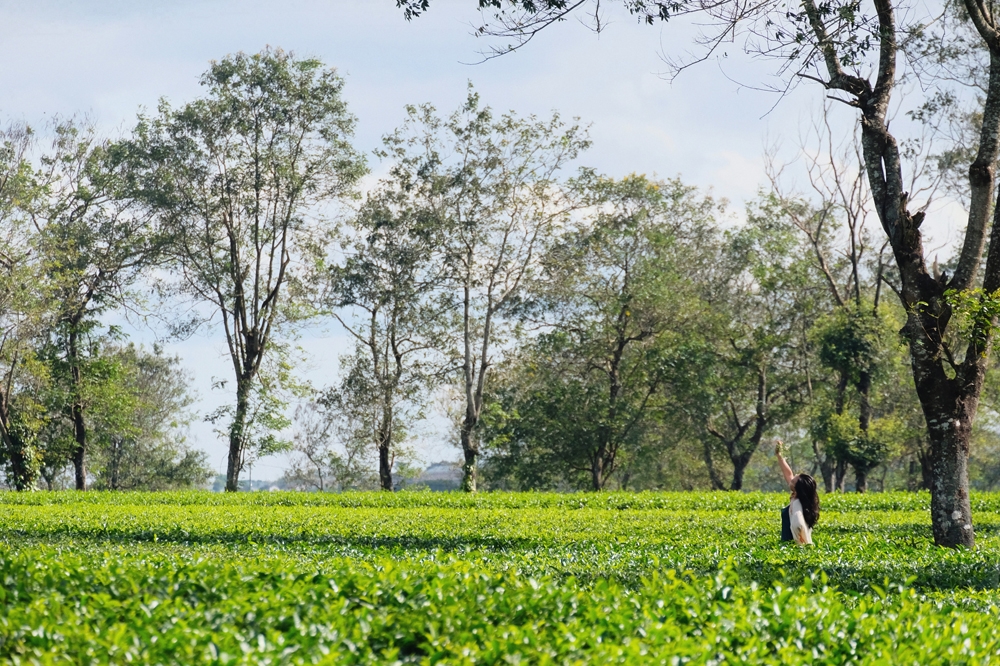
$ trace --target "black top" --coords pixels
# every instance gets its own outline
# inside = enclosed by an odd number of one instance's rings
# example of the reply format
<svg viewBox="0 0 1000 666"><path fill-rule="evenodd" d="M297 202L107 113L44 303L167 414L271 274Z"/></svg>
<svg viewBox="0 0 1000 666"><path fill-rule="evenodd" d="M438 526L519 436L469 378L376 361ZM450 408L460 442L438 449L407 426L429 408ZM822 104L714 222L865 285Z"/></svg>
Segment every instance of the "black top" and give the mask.
<svg viewBox="0 0 1000 666"><path fill-rule="evenodd" d="M790 525L790 505L782 508L781 511L781 541L794 541Z"/></svg>

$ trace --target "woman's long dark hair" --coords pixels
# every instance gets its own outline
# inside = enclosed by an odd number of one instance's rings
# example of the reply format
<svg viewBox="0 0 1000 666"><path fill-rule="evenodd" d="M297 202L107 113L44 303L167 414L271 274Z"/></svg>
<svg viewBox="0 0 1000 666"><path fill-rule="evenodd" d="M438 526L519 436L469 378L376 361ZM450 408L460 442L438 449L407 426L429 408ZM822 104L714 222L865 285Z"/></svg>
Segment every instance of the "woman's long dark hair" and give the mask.
<svg viewBox="0 0 1000 666"><path fill-rule="evenodd" d="M796 497L802 505L803 515L809 527L811 528L818 522L820 511L819 497L818 495L816 481L811 475L803 473L798 475L795 481L795 491Z"/></svg>

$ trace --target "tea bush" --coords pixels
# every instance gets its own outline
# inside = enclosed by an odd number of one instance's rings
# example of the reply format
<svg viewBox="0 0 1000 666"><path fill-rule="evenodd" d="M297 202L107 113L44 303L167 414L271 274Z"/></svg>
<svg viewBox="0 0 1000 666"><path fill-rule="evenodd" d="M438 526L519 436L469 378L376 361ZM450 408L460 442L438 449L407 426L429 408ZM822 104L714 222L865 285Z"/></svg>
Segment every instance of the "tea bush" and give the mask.
<svg viewBox="0 0 1000 666"><path fill-rule="evenodd" d="M722 493L603 495L385 493L330 495L270 493L215 495L209 493L117 494L0 494L0 661L15 663L595 663L1000 663L1000 640L992 629L1000 619L994 595L1000 584L997 496L975 495L978 547L971 551L950 551L932 546L926 495L825 496L813 549L778 543L778 510L786 498L779 495Z"/></svg>

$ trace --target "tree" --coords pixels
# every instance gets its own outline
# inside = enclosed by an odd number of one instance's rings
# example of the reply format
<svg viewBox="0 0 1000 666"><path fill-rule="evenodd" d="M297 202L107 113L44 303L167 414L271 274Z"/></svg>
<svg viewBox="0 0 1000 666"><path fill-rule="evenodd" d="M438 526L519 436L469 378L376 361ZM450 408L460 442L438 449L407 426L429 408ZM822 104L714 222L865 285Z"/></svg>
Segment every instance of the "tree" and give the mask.
<svg viewBox="0 0 1000 666"><path fill-rule="evenodd" d="M36 399L38 376L32 372L33 341L43 323L36 262L32 261L31 245L34 228L29 217L39 194L37 178L28 156L34 142L30 127L13 125L0 133L0 462L4 466L9 485L18 490L33 489L38 473L39 457L34 437L39 426L40 405Z"/></svg>
<svg viewBox="0 0 1000 666"><path fill-rule="evenodd" d="M783 192L783 168L769 162L769 176L779 209L802 235L817 274L813 281L823 285L829 297L818 308L822 313L810 332L818 362L810 368L809 386L812 444L828 491L843 490L848 464L854 468L858 491L866 490L868 471L888 460L895 446L891 436L907 440L916 402L897 395L896 386L902 381L898 331L903 316L882 299L889 272L886 241L875 242L870 231L872 212L863 167L862 149L856 135L839 141L830 123L831 110L827 103L809 130L810 139L801 145L812 202ZM926 176L933 161L917 159L925 150L918 145L910 149L917 174L912 175L911 192L933 192L940 179Z"/></svg>
<svg viewBox="0 0 1000 666"><path fill-rule="evenodd" d="M149 351L134 344L107 346L103 352L117 367L118 394L101 406L103 414L95 429L100 465L96 474L96 486L110 490L162 490L195 487L204 484L213 474L204 451L192 449L184 444L183 432L190 420L189 408L193 401L189 388L189 377L179 366L180 358L166 356L158 346Z"/></svg>
<svg viewBox="0 0 1000 666"><path fill-rule="evenodd" d="M459 351L456 360L463 383L464 412L458 431L464 458L463 490L476 491L476 466L480 450L477 429L483 411L487 377L497 349L515 322L506 317L540 275L539 259L558 222L563 220L572 206L555 176L589 144L578 126L566 127L557 114L547 121L521 119L510 113L496 118L489 107L481 107L478 95L471 91L464 106L446 121L439 119L431 106L410 108L407 123L388 142L386 154L395 159L397 177L405 177L411 197L436 220L446 268L445 293L458 326L448 327Z"/></svg>
<svg viewBox="0 0 1000 666"><path fill-rule="evenodd" d="M429 389L441 375L440 347L443 310L437 291L442 284L443 270L440 253L435 250L440 231L433 215L410 202L411 172L396 166L353 219L343 244L348 253L343 265L331 268L328 298L335 317L355 340L355 353L342 359L346 379L341 390L350 393L343 400L357 405L378 456L381 489L393 490L392 471L395 451L413 420L420 419Z"/></svg>
<svg viewBox="0 0 1000 666"><path fill-rule="evenodd" d="M275 393L281 389L281 335L313 314L309 298L310 274L323 251L317 207L347 195L365 170L364 162L348 142L355 124L342 98L343 80L316 59L298 59L282 51L269 49L255 55L236 54L213 64L202 79L208 95L175 111L163 101L156 119L142 119L130 150L145 168L142 191L169 235L171 252L179 269L179 290L220 316L235 378L235 405L215 416L228 418L227 491L236 491L247 453L267 453L276 443L272 426L284 405ZM270 363L275 372L263 377Z"/></svg>
<svg viewBox="0 0 1000 666"><path fill-rule="evenodd" d="M300 406L295 413L296 430L293 439L293 451L298 454L282 478L289 487L303 490L313 490L321 492L354 489L368 489L380 487L380 479L371 473L371 466L373 450L369 431L358 423L353 409L344 403L344 394L337 391L329 391L317 399Z"/></svg>
<svg viewBox="0 0 1000 666"><path fill-rule="evenodd" d="M821 364L835 372L839 379L832 413L820 415L819 433L825 433L825 438L837 459L854 466L857 492L865 492L868 472L888 458L891 438L874 434L876 430L886 430L887 424L873 424L875 409L872 393L873 386L890 362L893 333L889 328L887 318L877 305L863 301L843 305L817 324L815 333ZM855 387L858 400L858 414L853 429L842 422L847 413L847 399L846 390L848 386ZM843 470L838 470L836 487L843 491Z"/></svg>
<svg viewBox="0 0 1000 666"><path fill-rule="evenodd" d="M87 359L85 338L98 326L98 317L112 307L129 308L140 300L132 289L144 276L144 272L159 261L161 244L148 212L125 194L131 173L113 145L99 140L91 129L70 123L56 125L53 152L42 158L44 194L33 214L41 220L34 242L47 309L51 311L51 321L47 333L59 367L65 369L68 414L73 424L73 458L76 490L85 490L88 482L87 463L89 440L85 392Z"/></svg>
<svg viewBox="0 0 1000 666"><path fill-rule="evenodd" d="M64 470L73 468L72 454L76 447L74 422L70 406L78 397L86 406L88 429L88 477L96 488L112 490L164 490L201 485L211 474L204 452L191 449L184 444L183 430L189 420L187 409L191 402L187 384L187 375L178 368L178 358L165 357L159 348L148 351L133 344L121 344L117 336L91 331L81 337L81 383L76 385L57 345L47 340L30 359L36 382L21 389L36 401L34 438L41 475L50 489L61 486Z"/></svg>
<svg viewBox="0 0 1000 666"><path fill-rule="evenodd" d="M1000 242L989 244L981 288L977 285L987 238L1000 236L1000 206L995 205L996 164L1000 148L1000 34L992 4L984 0L965 0L949 7L943 16L928 6L923 14L893 0L874 0L874 15L852 1L818 4L813 0L800 0L796 10L774 0L755 0L750 3L665 2L660 0L624 0L625 6L647 24L686 14L700 14L709 31L700 41L708 49L701 59L739 38L748 52L781 58L780 71L797 80L812 80L858 111L864 164L873 206L890 245L899 281L895 290L906 313L905 335L910 349L913 378L928 428L932 474L931 501L932 530L936 544L951 547L975 545L967 479L970 441L1000 306ZM966 62L988 63L989 74L973 107L982 119L966 154L974 155L965 178L968 186L966 231L954 272L934 275L925 256L921 226L928 212L912 200L903 172L909 156L889 123L892 102L915 88L902 86L897 65L900 52L910 47L928 68L952 63L955 30L970 36L964 42ZM491 0L481 5L498 9L493 20L482 32L512 36L517 47L545 28L590 3L559 0ZM949 338L949 326L957 314L972 321L957 346ZM427 9L430 0L396 0L410 18ZM930 34L937 39L909 39Z"/></svg>
<svg viewBox="0 0 1000 666"><path fill-rule="evenodd" d="M775 200L766 198L748 210L747 225L727 233L718 260L721 266L720 283L725 286L715 305L718 315L714 327L705 331L713 351L703 361L711 366L702 382L688 385L689 392L679 396L686 411L698 420L705 433L704 455L713 487L725 488L722 475L715 467L714 452L721 449L733 467L730 490L742 490L745 471L768 431L793 419L804 405L807 385L808 344L805 334L810 317L816 312L809 268L801 253L793 228L780 215Z"/></svg>
<svg viewBox="0 0 1000 666"><path fill-rule="evenodd" d="M518 370L509 369L507 378L523 385L507 387L503 421L507 424L496 436L507 441L502 455L507 461L493 460L493 467L523 468L522 458L530 448L529 465L556 468L563 478L587 477L586 486L595 491L604 489L622 462L637 454L641 442L657 431L655 415L662 406L661 393L677 355L702 314L699 282L712 263L700 260L710 253L717 203L677 181L654 182L636 175L617 181L586 174L576 183L588 212L543 256L544 282L529 310L527 321L551 329L531 342L520 355Z"/></svg>

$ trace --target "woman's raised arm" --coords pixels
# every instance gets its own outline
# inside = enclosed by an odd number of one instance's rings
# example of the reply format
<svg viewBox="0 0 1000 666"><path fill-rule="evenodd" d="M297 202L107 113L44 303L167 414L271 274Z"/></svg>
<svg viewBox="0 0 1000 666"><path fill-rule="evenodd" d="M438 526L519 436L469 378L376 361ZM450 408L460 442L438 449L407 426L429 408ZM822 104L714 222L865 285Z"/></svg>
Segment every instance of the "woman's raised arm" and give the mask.
<svg viewBox="0 0 1000 666"><path fill-rule="evenodd" d="M775 439L775 454L778 460L784 478L790 489L793 489L792 485L794 477L795 476L792 470L783 457L782 452L783 442L779 439Z"/></svg>

